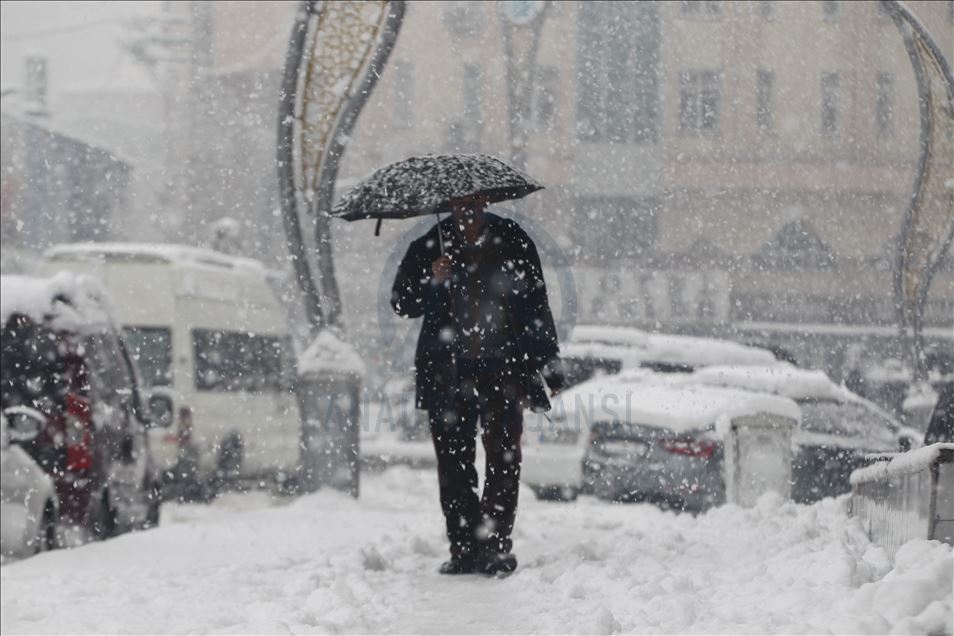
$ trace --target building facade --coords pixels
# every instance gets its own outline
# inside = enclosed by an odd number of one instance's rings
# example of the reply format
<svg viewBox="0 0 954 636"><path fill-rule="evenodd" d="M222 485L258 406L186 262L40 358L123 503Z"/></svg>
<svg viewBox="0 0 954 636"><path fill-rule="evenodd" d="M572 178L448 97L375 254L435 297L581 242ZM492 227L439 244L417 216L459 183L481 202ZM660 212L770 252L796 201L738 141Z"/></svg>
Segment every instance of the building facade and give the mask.
<svg viewBox="0 0 954 636"><path fill-rule="evenodd" d="M894 23L877 2L701 1L683 2L552 2L544 15L536 64L525 76L533 85L526 140L527 170L549 188L514 206L546 232L572 263L579 322L605 322L697 333L720 333L769 325L837 325L888 334L896 320L892 283L894 251L917 160L919 127L917 91L908 57ZM506 64L497 2L411 2L394 52L348 146L341 174L344 183L408 155L443 152L484 152L511 156ZM264 249L280 261L280 223L274 213L275 96L295 3L215 2L208 7L209 77L214 78L219 126L212 134L225 150L208 159L221 210L236 210L275 229ZM334 223L336 261L343 280L384 270L391 246L409 229L397 223L376 240L365 227ZM934 281L926 321L943 338L954 324L954 270L949 257ZM954 50L954 13L951 2L909 2L945 52ZM358 321L374 321L378 293L343 284L345 311Z"/></svg>

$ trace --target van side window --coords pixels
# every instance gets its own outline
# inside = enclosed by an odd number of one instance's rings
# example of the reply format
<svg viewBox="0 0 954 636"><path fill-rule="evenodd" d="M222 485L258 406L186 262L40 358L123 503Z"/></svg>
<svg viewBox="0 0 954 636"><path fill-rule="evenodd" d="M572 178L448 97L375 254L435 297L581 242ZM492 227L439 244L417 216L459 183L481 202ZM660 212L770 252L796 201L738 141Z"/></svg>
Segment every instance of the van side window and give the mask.
<svg viewBox="0 0 954 636"><path fill-rule="evenodd" d="M172 347L172 336L170 328L159 327L125 326L124 330L126 342L130 353L138 369L144 385L148 387L157 386L171 386L173 382Z"/></svg>
<svg viewBox="0 0 954 636"><path fill-rule="evenodd" d="M195 386L197 390L220 391L275 392L288 389L286 353L286 346L281 337L260 335L242 332L195 329L191 332L195 362Z"/></svg>

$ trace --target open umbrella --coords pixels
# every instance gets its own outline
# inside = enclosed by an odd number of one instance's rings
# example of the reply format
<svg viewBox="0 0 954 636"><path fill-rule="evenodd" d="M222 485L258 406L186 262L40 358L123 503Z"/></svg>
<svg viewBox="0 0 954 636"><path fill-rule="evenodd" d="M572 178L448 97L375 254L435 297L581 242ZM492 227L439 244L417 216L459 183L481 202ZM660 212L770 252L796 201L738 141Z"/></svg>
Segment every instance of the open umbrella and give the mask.
<svg viewBox="0 0 954 636"><path fill-rule="evenodd" d="M451 200L476 195L486 196L490 203L513 199L518 199L543 188L541 184L496 158L480 154L449 154L412 157L389 165L377 170L346 193L331 211L331 215L350 221L371 218L378 219L377 234L383 219L401 219L432 214L449 213ZM443 239L440 247L443 254Z"/></svg>

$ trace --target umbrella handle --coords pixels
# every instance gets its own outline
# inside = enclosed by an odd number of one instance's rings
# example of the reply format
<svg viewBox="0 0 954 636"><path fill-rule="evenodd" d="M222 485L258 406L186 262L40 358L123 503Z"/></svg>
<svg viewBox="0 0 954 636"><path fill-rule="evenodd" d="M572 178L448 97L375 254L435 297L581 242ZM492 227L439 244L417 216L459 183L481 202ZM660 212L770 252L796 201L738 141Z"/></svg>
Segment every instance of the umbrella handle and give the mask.
<svg viewBox="0 0 954 636"><path fill-rule="evenodd" d="M442 231L440 225L440 218L439 213L435 213L437 218L437 226L439 238L439 244L440 256L445 256L444 249L443 238Z"/></svg>

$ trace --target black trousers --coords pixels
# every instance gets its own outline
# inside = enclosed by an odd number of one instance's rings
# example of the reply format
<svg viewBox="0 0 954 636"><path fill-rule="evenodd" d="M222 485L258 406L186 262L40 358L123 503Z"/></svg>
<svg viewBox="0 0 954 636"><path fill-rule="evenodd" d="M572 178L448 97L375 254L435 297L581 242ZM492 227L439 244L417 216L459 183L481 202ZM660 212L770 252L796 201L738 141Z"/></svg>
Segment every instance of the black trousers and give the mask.
<svg viewBox="0 0 954 636"><path fill-rule="evenodd" d="M514 525L518 496L521 456L520 440L523 428L518 372L498 358L459 361L459 397L443 409L429 411L430 426L437 457L440 497L452 556L469 556L483 550L510 552L512 545L510 537ZM481 437L486 457L485 481L482 493L478 499L478 478L475 466L477 423L479 418L482 430Z"/></svg>

